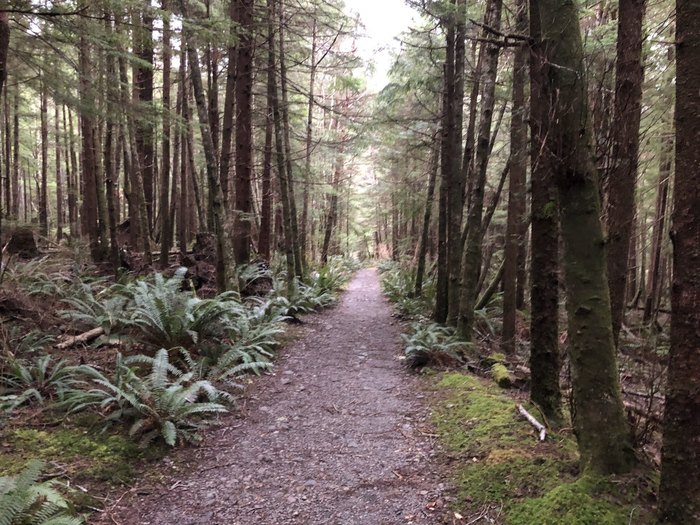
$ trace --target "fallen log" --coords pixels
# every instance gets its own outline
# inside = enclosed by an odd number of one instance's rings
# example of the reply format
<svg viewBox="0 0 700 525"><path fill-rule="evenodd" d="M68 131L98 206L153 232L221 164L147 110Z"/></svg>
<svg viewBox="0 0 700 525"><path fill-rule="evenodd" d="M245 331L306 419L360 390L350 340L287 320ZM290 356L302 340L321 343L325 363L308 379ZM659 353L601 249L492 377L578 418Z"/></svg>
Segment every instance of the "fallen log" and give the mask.
<svg viewBox="0 0 700 525"><path fill-rule="evenodd" d="M70 337L63 342L56 345L56 349L63 350L69 348L77 344L82 343L86 343L104 334L104 328L98 327L78 335Z"/></svg>
<svg viewBox="0 0 700 525"><path fill-rule="evenodd" d="M517 407L520 414L524 416L527 420L539 433L539 440L544 441L546 437L546 428L526 410L520 403Z"/></svg>

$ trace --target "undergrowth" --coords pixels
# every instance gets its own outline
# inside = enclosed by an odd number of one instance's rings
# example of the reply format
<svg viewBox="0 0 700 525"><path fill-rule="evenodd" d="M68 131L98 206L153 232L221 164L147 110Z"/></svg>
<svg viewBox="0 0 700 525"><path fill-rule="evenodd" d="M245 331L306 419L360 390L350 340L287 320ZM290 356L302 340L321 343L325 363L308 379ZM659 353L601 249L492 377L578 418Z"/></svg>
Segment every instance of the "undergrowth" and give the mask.
<svg viewBox="0 0 700 525"><path fill-rule="evenodd" d="M648 502L651 483L645 473L639 472L623 477L606 479L587 476L579 477L577 448L574 438L566 433L549 435L546 442L539 442L530 425L517 415L515 402L496 387L476 377L459 373L451 373L441 376L435 387L440 400L434 415L434 423L449 455L455 460L454 474L458 490L458 505L463 515L463 508L478 508L492 519L498 519L507 525L619 525L652 523Z"/></svg>
<svg viewBox="0 0 700 525"><path fill-rule="evenodd" d="M8 303L0 318L0 441L6 449L0 457L0 473L16 477L3 479L3 489L25 479L30 492L43 485L36 483L37 466L23 473L23 465L37 457L51 465L50 475L88 483L128 483L136 466L146 459L161 457L167 447L198 440L198 430L231 407L243 377L270 369L284 331L281 324L290 317L328 306L337 301L338 293L359 266L356 261L332 257L329 264L311 273L305 283L298 283L292 297L283 297L279 286L263 297L245 297L231 291L206 300L198 297L183 267L169 277L158 273L134 280L123 275L118 282L85 273L83 265L44 259L14 265L6 272L6 283L20 299ZM54 352L55 334L30 330L33 315L42 315L50 309L49 327L61 322L64 334L98 331L101 335L58 357L47 355ZM244 285L262 277L281 283L284 276L253 265L238 277ZM31 508L40 512L36 521L25 513L22 521L8 521L0 512L0 524L45 523L38 518L53 516L29 501ZM47 524L79 523L57 516ZM19 308L27 317L16 323L13 309ZM100 504L85 494L85 509Z"/></svg>

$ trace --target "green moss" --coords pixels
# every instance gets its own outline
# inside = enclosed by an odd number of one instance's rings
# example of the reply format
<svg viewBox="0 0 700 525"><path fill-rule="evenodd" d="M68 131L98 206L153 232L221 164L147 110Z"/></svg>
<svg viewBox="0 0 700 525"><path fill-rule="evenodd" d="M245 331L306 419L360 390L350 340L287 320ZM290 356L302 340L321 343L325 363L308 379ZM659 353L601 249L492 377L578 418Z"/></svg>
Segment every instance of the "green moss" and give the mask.
<svg viewBox="0 0 700 525"><path fill-rule="evenodd" d="M498 386L502 388L510 388L512 385L512 379L509 371L506 366L501 363L495 363L491 368L491 375L493 379Z"/></svg>
<svg viewBox="0 0 700 525"><path fill-rule="evenodd" d="M541 497L526 500L509 511L506 523L510 525L558 525L564 523L568 525L624 525L631 522L636 523L642 523L643 514L638 513L633 521L629 519L635 516L634 509L612 499L610 495L615 493L617 489L604 480L583 477L573 482L561 485L551 490Z"/></svg>
<svg viewBox="0 0 700 525"><path fill-rule="evenodd" d="M161 453L155 449L144 451L125 436L105 433L95 433L74 429L58 429L50 432L32 429L17 429L5 436L3 440L13 447L13 452L0 458L0 472L11 473L19 471L26 460L30 458L40 458L59 464L66 469L66 474L76 480L89 479L119 483L127 482L132 476L134 466L141 460L158 457Z"/></svg>
<svg viewBox="0 0 700 525"><path fill-rule="evenodd" d="M539 442L530 425L516 413L516 403L492 383L475 377L458 373L444 374L437 385L441 400L432 417L445 448L459 461L455 474L460 510L488 504L502 508L501 518L509 525L553 524L562 525L607 524L628 523L631 511L635 516L634 523L645 523L641 508L633 510L644 498L644 489L628 490L636 485L627 480L623 483L605 483L584 478L577 481L579 459L575 440L569 435L550 434L546 442ZM654 484L646 481L642 484L646 487Z"/></svg>

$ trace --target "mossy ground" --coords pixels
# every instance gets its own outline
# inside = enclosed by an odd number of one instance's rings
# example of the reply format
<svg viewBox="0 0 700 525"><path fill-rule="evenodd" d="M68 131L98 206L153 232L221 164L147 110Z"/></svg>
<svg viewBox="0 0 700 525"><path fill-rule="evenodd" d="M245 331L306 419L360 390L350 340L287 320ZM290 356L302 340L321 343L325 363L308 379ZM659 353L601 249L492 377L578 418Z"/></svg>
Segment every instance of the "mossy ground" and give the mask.
<svg viewBox="0 0 700 525"><path fill-rule="evenodd" d="M0 435L0 445L2 449L0 456L0 475L11 475L20 471L30 459L43 459L46 463L45 472L49 474L56 473L71 480L71 486L87 487L87 492L80 490L72 491L69 497L79 511L92 509L102 506L98 497L112 487L129 483L135 475L137 467L148 461L155 460L163 456L166 451L155 447L141 449L125 435L106 432L101 432L76 426L42 429L29 428L5 428Z"/></svg>
<svg viewBox="0 0 700 525"><path fill-rule="evenodd" d="M604 480L578 476L578 456L574 437L566 434L549 435L546 443L539 442L531 426L517 414L515 401L490 382L460 373L449 373L437 377L435 381L440 401L433 417L439 434L449 453L456 460L455 479L459 491L458 504L461 514L465 508L477 508L489 505L499 509L498 521L508 525L621 525L651 523L648 499L652 483L640 483L640 473L614 480ZM537 414L536 408L528 407L532 414Z"/></svg>

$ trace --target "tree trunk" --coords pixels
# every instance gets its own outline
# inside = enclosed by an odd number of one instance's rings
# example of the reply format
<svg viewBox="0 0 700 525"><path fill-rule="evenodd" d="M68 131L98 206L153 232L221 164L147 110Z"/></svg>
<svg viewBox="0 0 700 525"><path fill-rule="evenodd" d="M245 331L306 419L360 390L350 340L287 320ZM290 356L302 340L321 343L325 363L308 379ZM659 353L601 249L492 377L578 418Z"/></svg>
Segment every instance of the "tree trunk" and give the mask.
<svg viewBox="0 0 700 525"><path fill-rule="evenodd" d="M429 180L425 208L418 255L414 293L415 297L420 297L422 293L422 289L426 263L426 259L428 248L429 234L433 204L439 161L440 144L438 136L434 136L429 165Z"/></svg>
<svg viewBox="0 0 700 525"><path fill-rule="evenodd" d="M237 50L235 45L230 44L227 51L228 62L224 100L224 109L222 131L222 140L220 156L220 182L222 189L224 204L225 209L229 210L229 201L230 195L229 188L229 176L231 161L234 124L234 119L236 88L236 68ZM238 21L237 6L237 0L229 0L229 17L232 22ZM238 26L232 25L229 36L233 43L238 39Z"/></svg>
<svg viewBox="0 0 700 525"><path fill-rule="evenodd" d="M170 144L171 140L170 114L171 108L171 87L170 83L171 73L171 36L170 21L168 12L169 4L168 0L161 0L161 7L165 14L163 18L163 46L162 55L163 59L162 128L163 137L162 142L162 159L160 193L161 243L160 266L164 269L168 266L171 241L170 205L169 201L171 168L170 161L171 148Z"/></svg>
<svg viewBox="0 0 700 525"><path fill-rule="evenodd" d="M105 184L110 243L110 260L115 276L117 276L121 265L117 234L118 210L116 204L116 192L118 188L118 176L114 161L117 154L115 134L119 131L116 121L116 113L118 109L119 93L117 89L119 82L119 76L115 63L115 58L109 54L105 55L106 69L106 107L107 111L104 153ZM105 14L105 30L112 32L112 24L110 16Z"/></svg>
<svg viewBox="0 0 700 525"><path fill-rule="evenodd" d="M252 193L251 181L252 177L252 107L254 28L252 0L238 0L238 23L242 33L239 38L237 52L236 107L236 155L235 162L236 168L234 214L234 224L233 245L236 264L247 264L250 260Z"/></svg>
<svg viewBox="0 0 700 525"><path fill-rule="evenodd" d="M317 21L315 16L313 20L310 65L310 73L306 130L304 183L302 213L300 228L300 251L304 259L306 259L307 251L308 224L309 218L310 183L311 173L311 162L313 139L313 113L314 105L316 72L318 65L316 62L317 42Z"/></svg>
<svg viewBox="0 0 700 525"><path fill-rule="evenodd" d="M700 187L698 183L698 167L700 163L700 102L697 91L700 80L700 4L687 0L676 0L677 51L676 74L676 171L671 236L673 243L673 281L671 291L671 333L667 390L666 394L659 502L660 522L680 525L700 522L700 425L700 396L700 297Z"/></svg>
<svg viewBox="0 0 700 525"><path fill-rule="evenodd" d="M501 342L501 350L508 355L515 351L515 345L517 294L517 268L525 262L519 259L520 252L519 245L523 241L521 224L524 220L526 201L526 183L527 139L525 97L526 63L528 50L524 45L515 49L513 68L513 75L510 147L510 166L508 212L504 256L503 289L503 324ZM521 34L527 34L528 26L526 11L527 7L524 0L518 0L516 8L516 30Z"/></svg>
<svg viewBox="0 0 700 525"><path fill-rule="evenodd" d="M141 170L148 229L142 234L149 236L153 224L154 178L154 146L153 89L154 74L153 17L146 8L141 15L135 15L134 38L134 52L140 61L134 68L134 93L138 109L135 131L135 142Z"/></svg>
<svg viewBox="0 0 700 525"><path fill-rule="evenodd" d="M40 233L43 237L48 238L48 141L48 96L45 79L42 79L40 90L40 129L41 151L41 186L39 196L39 217Z"/></svg>
<svg viewBox="0 0 700 525"><path fill-rule="evenodd" d="M673 164L672 154L673 148L673 136L662 137L659 165L659 172L657 184L656 205L655 218L653 223L650 266L646 287L646 294L643 317L643 323L648 324L655 320L655 313L658 309L661 292L661 271L662 249L664 242L664 237L667 209L669 186Z"/></svg>
<svg viewBox="0 0 700 525"><path fill-rule="evenodd" d="M59 105L54 99L54 129L55 151L55 165L56 187L56 216L57 238L57 243L63 239L64 217L64 188L61 164L62 160L61 155L62 150L60 132L60 112Z"/></svg>
<svg viewBox="0 0 700 525"><path fill-rule="evenodd" d="M300 247L293 170L290 138L289 119L289 107L287 81L287 70L286 66L284 29L285 25L284 16L284 0L279 0L279 8L278 12L279 20L279 57L280 79L280 88L282 99L282 105L281 109L282 117L287 178L288 182L288 194L292 232L295 274L300 281L303 281L303 269L305 265Z"/></svg>
<svg viewBox="0 0 700 525"><path fill-rule="evenodd" d="M91 80L91 62L89 45L86 37L81 37L79 44L79 62L80 96L83 109L80 114L80 120L82 144L82 160L81 164L82 170L83 197L81 217L84 225L83 233L88 235L91 255L94 262L99 262L103 259L102 248L99 241L98 230L97 184L96 177L96 156L94 134L94 123L91 108L94 104L94 95Z"/></svg>
<svg viewBox="0 0 700 525"><path fill-rule="evenodd" d="M258 254L266 261L270 261L271 256L272 236L272 218L273 209L272 205L273 197L272 178L273 130L274 126L272 100L275 95L275 88L276 84L274 80L275 71L274 66L274 61L269 59L267 69L267 95L265 119L265 138L263 158L262 183L262 197L260 217L260 228L258 242Z"/></svg>
<svg viewBox="0 0 700 525"><path fill-rule="evenodd" d="M291 219L288 196L288 185L285 172L284 146L281 115L275 74L268 76L268 95L270 99L269 104L272 109L276 155L276 162L277 168L284 229L284 244L286 263L287 296L291 297L294 292L294 258ZM268 46L268 67L270 71L275 72L276 61L275 56L274 23L276 18L275 14L276 4L275 0L267 0Z"/></svg>
<svg viewBox="0 0 700 525"><path fill-rule="evenodd" d="M212 206L210 212L213 218L214 232L216 241L217 273L217 284L220 292L226 291L229 287L229 277L226 245L225 220L225 211L223 206L216 152L213 141L207 108L207 104L202 83L198 53L192 42L192 34L186 31L187 54L190 71L190 78L193 90L198 114L202 139L206 162L206 171L209 190L213 196L211 200ZM187 18L187 0L181 0L181 5L183 17Z"/></svg>
<svg viewBox="0 0 700 525"><path fill-rule="evenodd" d="M609 293L606 276L606 252L600 216L599 187L591 150L591 132L588 114L583 52L577 5L566 0L539 0L539 19L545 58L550 65L542 94L551 118L545 145L553 171L559 198L561 231L564 249L565 281L567 293L568 331L573 400L572 419L579 447L581 464L584 471L602 474L621 472L629 469L634 459L622 404L612 327Z"/></svg>
<svg viewBox="0 0 700 525"><path fill-rule="evenodd" d="M608 177L606 214L608 235L607 246L607 259L608 281L610 290L613 336L616 344L624 316L626 282L628 274L628 258L634 213L635 191L639 150L639 133L641 113L642 86L644 75L642 60L642 28L647 0L620 0L619 5L616 71L615 96L612 136L612 167Z"/></svg>
<svg viewBox="0 0 700 525"><path fill-rule="evenodd" d="M447 322L452 325L456 324L458 318L460 303L460 274L462 254L461 232L462 228L464 183L461 157L463 120L465 72L466 4L465 0L455 0L455 6L456 12L454 20L453 90L451 96L450 110L453 114L451 125L449 157L445 162L449 171L447 182L447 196L448 218L447 232L449 271L448 300L448 317Z"/></svg>
<svg viewBox="0 0 700 525"><path fill-rule="evenodd" d="M474 319L474 307L477 298L476 294L481 268L481 253L482 249L481 232L485 186L491 141L491 129L495 97L495 88L500 48L493 44L483 43L485 47L483 81L481 100L482 107L476 146L476 165L470 206L466 226L467 232L461 271L461 288L457 326L459 334L467 340L471 342ZM498 31L501 23L502 0L489 0L484 20L486 26Z"/></svg>

